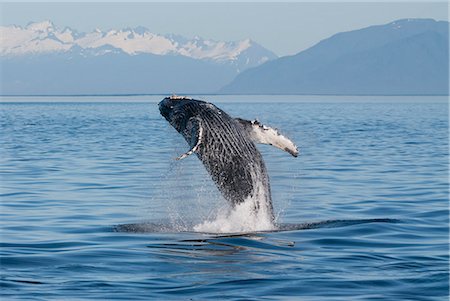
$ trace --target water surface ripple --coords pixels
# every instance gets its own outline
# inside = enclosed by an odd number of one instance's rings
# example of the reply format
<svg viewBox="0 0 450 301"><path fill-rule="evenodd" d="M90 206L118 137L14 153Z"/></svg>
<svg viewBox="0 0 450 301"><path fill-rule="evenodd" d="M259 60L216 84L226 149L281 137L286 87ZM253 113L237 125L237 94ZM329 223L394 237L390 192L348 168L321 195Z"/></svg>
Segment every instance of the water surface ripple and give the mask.
<svg viewBox="0 0 450 301"><path fill-rule="evenodd" d="M160 116L155 102L139 103L5 103L0 103L0 206L1 298L5 300L202 300L220 299L241 300L449 300L448 188L448 105L444 103L405 101L397 103L395 98L387 98L383 101L342 102L330 101L276 103L277 98L268 96L249 97L246 102L218 104L232 115L250 119L255 118L280 129L301 147L301 155L296 159L270 146L260 146L270 175L275 210L278 217L279 231L252 233L197 233L192 231L194 225L213 218L226 205L199 161L193 156L179 162L172 160L187 149L186 143Z"/></svg>

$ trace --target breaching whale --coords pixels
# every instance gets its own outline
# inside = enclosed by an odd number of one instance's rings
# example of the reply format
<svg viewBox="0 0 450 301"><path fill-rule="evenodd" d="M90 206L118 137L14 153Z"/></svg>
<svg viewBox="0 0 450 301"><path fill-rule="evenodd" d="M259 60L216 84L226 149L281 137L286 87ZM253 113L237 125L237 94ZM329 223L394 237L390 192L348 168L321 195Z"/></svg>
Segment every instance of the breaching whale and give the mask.
<svg viewBox="0 0 450 301"><path fill-rule="evenodd" d="M253 208L254 212L265 211L273 222L274 218L271 196L269 179L263 159L254 143L260 143L272 145L289 153L294 157L298 157L298 148L293 142L281 134L275 129L263 125L257 120L250 121L238 118L232 118L228 114L211 103L186 97L172 96L163 99L159 104L160 113L186 140L190 148L186 153L181 155L176 159L182 159L195 153L203 164L224 197L233 206L242 203L249 199L253 200Z"/></svg>

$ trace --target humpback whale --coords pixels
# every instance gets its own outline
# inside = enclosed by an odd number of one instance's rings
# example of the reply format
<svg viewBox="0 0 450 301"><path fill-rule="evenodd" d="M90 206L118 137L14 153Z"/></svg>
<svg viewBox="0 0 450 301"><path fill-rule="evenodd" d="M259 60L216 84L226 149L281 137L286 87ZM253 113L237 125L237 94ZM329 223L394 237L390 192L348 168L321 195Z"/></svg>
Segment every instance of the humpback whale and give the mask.
<svg viewBox="0 0 450 301"><path fill-rule="evenodd" d="M163 99L159 104L160 113L185 139L189 146L189 150L175 159L183 159L194 153L201 161L225 199L233 206L243 203L250 199L253 201L253 211L258 212L265 212L274 221L269 179L263 159L254 143L260 143L272 145L287 152L296 158L299 152L297 146L290 140L284 136L276 129L268 127L255 120L251 121L232 117L222 110L211 103L182 96L171 96Z"/></svg>

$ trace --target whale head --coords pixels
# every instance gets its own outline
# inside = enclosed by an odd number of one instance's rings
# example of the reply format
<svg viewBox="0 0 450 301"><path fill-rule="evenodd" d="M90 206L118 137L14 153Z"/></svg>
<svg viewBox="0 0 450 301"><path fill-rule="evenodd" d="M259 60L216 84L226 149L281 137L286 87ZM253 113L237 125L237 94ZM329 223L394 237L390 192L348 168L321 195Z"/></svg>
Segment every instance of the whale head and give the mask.
<svg viewBox="0 0 450 301"><path fill-rule="evenodd" d="M171 96L163 99L159 104L159 109L162 116L179 132L185 129L187 121L193 116L193 113L185 109L189 103L190 107L199 101L186 97L178 96Z"/></svg>

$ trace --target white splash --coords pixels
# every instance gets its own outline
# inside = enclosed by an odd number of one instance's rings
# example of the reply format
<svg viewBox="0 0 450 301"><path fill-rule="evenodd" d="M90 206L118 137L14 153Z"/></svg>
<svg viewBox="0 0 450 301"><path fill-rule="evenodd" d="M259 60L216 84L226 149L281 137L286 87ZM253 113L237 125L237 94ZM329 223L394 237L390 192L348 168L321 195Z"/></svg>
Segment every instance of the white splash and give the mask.
<svg viewBox="0 0 450 301"><path fill-rule="evenodd" d="M265 231L272 231L277 229L276 224L272 217L272 208L267 194L270 193L260 180L259 175L254 174L252 178L254 179L252 196L249 197L241 203L236 205L232 208L227 207L223 207L219 209L214 219L205 221L193 227L194 232L213 233L239 233Z"/></svg>
<svg viewBox="0 0 450 301"><path fill-rule="evenodd" d="M247 199L247 200L231 209L227 207L222 207L218 212L215 218L211 220L207 220L193 227L194 232L213 233L234 233L268 231L276 230L276 227L268 211L266 206L261 206L260 210L256 211L254 210L255 206L255 200L251 199Z"/></svg>

